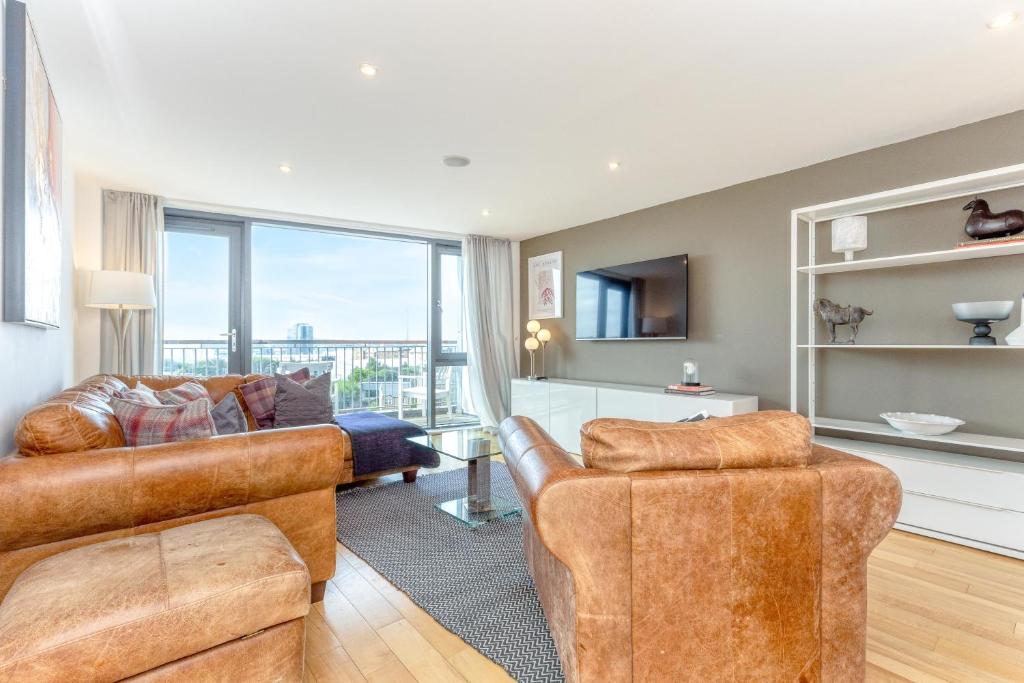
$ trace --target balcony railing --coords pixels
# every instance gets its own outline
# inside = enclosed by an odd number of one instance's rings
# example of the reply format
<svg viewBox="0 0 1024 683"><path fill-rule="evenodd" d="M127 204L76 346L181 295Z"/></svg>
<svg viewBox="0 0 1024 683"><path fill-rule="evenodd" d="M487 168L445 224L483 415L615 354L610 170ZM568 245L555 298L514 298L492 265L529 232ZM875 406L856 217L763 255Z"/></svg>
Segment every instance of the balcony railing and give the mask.
<svg viewBox="0 0 1024 683"><path fill-rule="evenodd" d="M337 412L372 411L388 413L421 422L426 417L423 396L405 390L426 385L428 347L426 341L288 340L258 340L251 343L250 372L269 375L275 372L288 372L307 365L315 376L330 370L332 377L332 401ZM165 340L163 346L163 374L205 377L228 374L228 345L224 340ZM435 395L435 404L439 407L437 423L458 424L476 422L476 417L465 410L461 377L462 368L455 367L445 371L452 373L445 383L437 383L445 388L445 395ZM443 350L455 350L455 343L446 343Z"/></svg>

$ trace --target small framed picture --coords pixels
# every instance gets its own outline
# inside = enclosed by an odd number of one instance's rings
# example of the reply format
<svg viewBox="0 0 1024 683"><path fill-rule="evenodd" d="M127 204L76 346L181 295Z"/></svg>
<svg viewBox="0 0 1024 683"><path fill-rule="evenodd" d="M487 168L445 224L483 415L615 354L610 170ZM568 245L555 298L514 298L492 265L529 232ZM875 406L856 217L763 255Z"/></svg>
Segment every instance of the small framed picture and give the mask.
<svg viewBox="0 0 1024 683"><path fill-rule="evenodd" d="M562 301L562 252L558 251L534 257L528 258L528 277L529 319L561 318L563 314Z"/></svg>

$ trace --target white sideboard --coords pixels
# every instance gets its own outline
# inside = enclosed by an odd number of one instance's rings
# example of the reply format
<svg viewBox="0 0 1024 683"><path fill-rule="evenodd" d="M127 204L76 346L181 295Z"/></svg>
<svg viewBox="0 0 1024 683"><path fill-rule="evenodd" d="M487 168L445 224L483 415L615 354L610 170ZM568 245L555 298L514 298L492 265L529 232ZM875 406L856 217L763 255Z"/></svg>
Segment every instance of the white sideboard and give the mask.
<svg viewBox="0 0 1024 683"><path fill-rule="evenodd" d="M817 443L875 461L887 467L897 475L903 488L903 503L896 525L899 529L1018 558L1024 558L1024 463L982 457L818 435L814 437Z"/></svg>
<svg viewBox="0 0 1024 683"><path fill-rule="evenodd" d="M757 411L758 397L738 394L716 393L710 396L696 397L666 394L663 387L657 387L560 379L534 381L523 379L512 379L512 414L530 417L549 433L562 448L572 453L580 454L580 428L585 422L600 417L614 417L666 422L677 421L705 409L713 416L728 416Z"/></svg>

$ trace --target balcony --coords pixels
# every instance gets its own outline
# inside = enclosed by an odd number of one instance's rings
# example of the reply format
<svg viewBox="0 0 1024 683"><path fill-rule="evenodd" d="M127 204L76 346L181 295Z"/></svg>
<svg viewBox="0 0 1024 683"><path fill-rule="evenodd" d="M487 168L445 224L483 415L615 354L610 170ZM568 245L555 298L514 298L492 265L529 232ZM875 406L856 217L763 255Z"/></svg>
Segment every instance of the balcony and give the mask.
<svg viewBox="0 0 1024 683"><path fill-rule="evenodd" d="M373 411L426 426L426 374L428 353L426 341L282 340L260 340L252 342L250 372L269 375L275 372L288 372L306 366L315 376L329 371L332 376L332 400L337 413ZM163 374L205 377L228 374L228 346L224 340L165 340L163 346ZM463 367L436 367L435 426L441 428L475 424L479 419L471 412L466 395Z"/></svg>

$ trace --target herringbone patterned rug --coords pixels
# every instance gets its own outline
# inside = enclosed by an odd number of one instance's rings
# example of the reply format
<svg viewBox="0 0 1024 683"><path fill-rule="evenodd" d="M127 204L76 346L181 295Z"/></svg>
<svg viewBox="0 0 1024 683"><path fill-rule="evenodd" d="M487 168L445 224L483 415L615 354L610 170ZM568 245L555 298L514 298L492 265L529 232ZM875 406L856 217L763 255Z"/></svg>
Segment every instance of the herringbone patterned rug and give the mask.
<svg viewBox="0 0 1024 683"><path fill-rule="evenodd" d="M472 529L432 507L435 503L466 495L466 471L462 469L419 477L414 484L397 483L342 491L337 494L338 540L393 583L445 627L500 666L521 683L561 683L565 679L525 561L522 545L522 520L517 515ZM512 499L517 498L512 480L504 464L492 464L493 494Z"/></svg>

